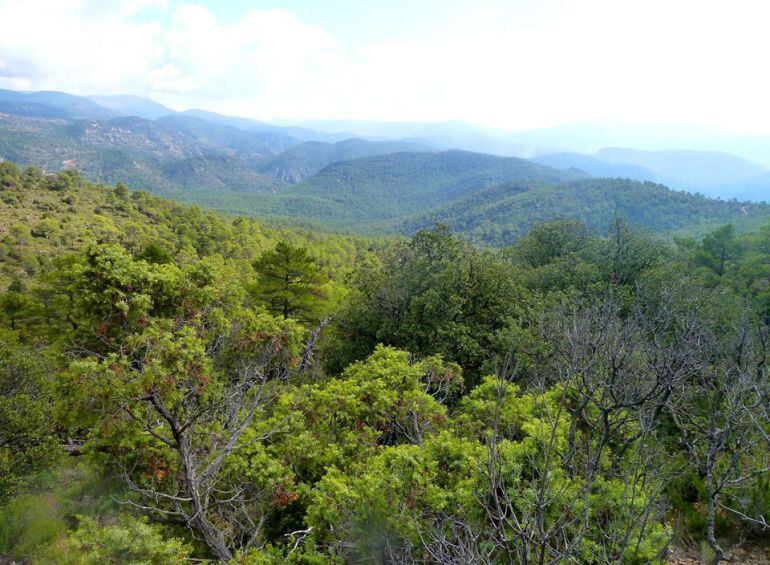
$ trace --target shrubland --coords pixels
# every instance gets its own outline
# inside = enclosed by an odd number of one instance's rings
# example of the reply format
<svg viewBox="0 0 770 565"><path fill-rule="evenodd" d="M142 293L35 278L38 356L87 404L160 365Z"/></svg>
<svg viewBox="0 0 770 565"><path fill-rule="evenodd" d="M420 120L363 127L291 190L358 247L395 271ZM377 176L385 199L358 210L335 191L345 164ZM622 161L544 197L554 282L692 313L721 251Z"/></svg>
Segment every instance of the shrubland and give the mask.
<svg viewBox="0 0 770 565"><path fill-rule="evenodd" d="M365 239L264 225L251 219L215 214L117 187L94 186L73 173L48 174L1 163L0 185L0 555L41 563L171 563L205 559L246 563L422 562L455 563L664 562L674 546L701 547L717 563L737 544L764 540L770 508L770 384L767 367L770 305L770 226L742 236L728 225L699 238L661 239L617 218L600 236L574 220L559 219L536 225L510 248L478 248L441 225L409 238Z"/></svg>

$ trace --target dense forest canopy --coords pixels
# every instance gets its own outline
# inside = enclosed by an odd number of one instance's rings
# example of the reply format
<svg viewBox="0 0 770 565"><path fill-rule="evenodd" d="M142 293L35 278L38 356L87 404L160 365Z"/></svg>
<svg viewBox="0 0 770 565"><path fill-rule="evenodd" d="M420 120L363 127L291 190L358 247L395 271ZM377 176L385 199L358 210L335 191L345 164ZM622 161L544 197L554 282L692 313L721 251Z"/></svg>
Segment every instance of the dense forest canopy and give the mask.
<svg viewBox="0 0 770 565"><path fill-rule="evenodd" d="M664 562L675 548L688 547L715 561L766 540L770 503L770 386L767 366L770 313L770 224L746 232L726 223L698 237L661 237L639 228L640 217L607 217L605 223L535 216L508 247L478 247L444 225L423 226L412 238L373 239L266 225L256 220L213 213L116 186L92 185L74 171L52 174L3 162L0 170L0 556L40 563L176 563L210 559L243 563L549 563Z"/></svg>

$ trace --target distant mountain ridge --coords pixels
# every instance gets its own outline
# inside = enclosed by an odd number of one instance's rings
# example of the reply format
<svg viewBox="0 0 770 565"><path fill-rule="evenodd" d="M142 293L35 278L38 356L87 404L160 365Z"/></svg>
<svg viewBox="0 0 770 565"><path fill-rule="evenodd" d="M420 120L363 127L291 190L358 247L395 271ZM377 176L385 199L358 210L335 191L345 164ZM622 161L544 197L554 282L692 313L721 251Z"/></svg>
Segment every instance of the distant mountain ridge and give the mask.
<svg viewBox="0 0 770 565"><path fill-rule="evenodd" d="M92 181L121 182L165 196L222 210L327 226L338 230L373 233L408 233L436 222L445 223L475 239L496 245L510 243L537 221L560 216L577 217L594 229L604 229L619 214L647 228L664 232L697 231L732 221L744 227L770 217L767 205L719 201L671 190L657 183L665 180L677 189L689 183L692 191L705 186L724 196L728 189L756 200L764 199L770 178L763 166L730 154L699 151L648 151L624 148L602 148L594 154L560 153L530 159L444 148L444 144L486 145L491 153L507 150L524 138L466 124L391 124L388 130L410 136L405 139L336 139L341 134L298 126L284 126L196 110L176 112L154 102L131 96L80 97L59 93L21 93L0 90L0 159L41 166L50 171L77 167ZM376 133L382 129L375 122L365 133Z"/></svg>
<svg viewBox="0 0 770 565"><path fill-rule="evenodd" d="M0 90L0 113L42 118L79 119L98 119L103 120L118 117L118 113L89 99L60 92L48 91L32 92L28 93L8 90Z"/></svg>
<svg viewBox="0 0 770 565"><path fill-rule="evenodd" d="M127 95L97 95L81 97L58 92L24 93L0 89L0 113L37 118L110 120L119 117L134 116L153 121L170 117L192 117L217 126L226 126L273 138L269 158L283 150L307 141L334 143L354 138L377 142L409 144L431 150L459 149L496 155L534 158L536 162L563 169L578 168L592 175L647 180L714 197L760 200L770 200L770 179L763 174L770 165L770 137L741 136L714 128L657 124L630 124L607 121L583 121L518 132L460 122L385 122L350 120L283 120L271 123L195 109L178 112L148 99ZM266 172L277 180L300 181L319 166L307 167L298 162ZM318 156L296 155L298 161L323 163L334 150L318 145ZM340 151L338 159L348 158L344 151Z"/></svg>
<svg viewBox="0 0 770 565"><path fill-rule="evenodd" d="M606 162L617 164L621 163L637 165L654 171L661 182L685 189L699 189L708 191L741 183L766 171L761 165L727 153L687 150L665 151L647 151L623 148L605 148L595 153L596 157ZM712 192L710 196L717 195Z"/></svg>
<svg viewBox="0 0 770 565"><path fill-rule="evenodd" d="M225 190L268 190L280 183L258 171L258 164L264 157L287 147L291 142L285 138L253 134L224 126L215 126L195 119L174 116L151 121L135 117L120 117L107 120L63 120L4 115L0 119L0 157L22 164L34 164L52 171L76 167L93 180L107 182L125 182L137 188L147 188L157 193L169 195L190 189L214 191Z"/></svg>
<svg viewBox="0 0 770 565"><path fill-rule="evenodd" d="M679 189L698 192L710 197L734 198L753 200L770 200L770 180L767 169L761 165L731 154L711 151L678 150L658 151L649 151L614 147L602 149L591 155L560 153L535 157L534 161L560 169L578 168L594 176L618 177L660 183Z"/></svg>
<svg viewBox="0 0 770 565"><path fill-rule="evenodd" d="M279 180L291 183L298 183L322 170L331 164L342 161L385 154L404 152L420 152L431 151L431 148L410 142L392 141L376 142L360 139L348 139L334 143L328 143L317 141L311 141L296 145L269 159L260 167L262 171Z"/></svg>
<svg viewBox="0 0 770 565"><path fill-rule="evenodd" d="M555 153L532 158L533 161L558 169L576 169L584 171L590 175L600 177L623 178L642 181L655 181L656 173L649 169L637 165L606 162L594 156L571 153Z"/></svg>
<svg viewBox="0 0 770 565"><path fill-rule="evenodd" d="M126 116L133 116L142 118L152 120L175 114L175 111L163 105L149 99L131 95L94 95L87 98L106 108L111 110L119 115Z"/></svg>
<svg viewBox="0 0 770 565"><path fill-rule="evenodd" d="M341 132L334 134L313 131L306 128L291 126L284 127L252 119L229 116L203 110L195 109L176 111L149 99L131 95L102 95L78 96L55 91L25 92L0 89L0 113L31 117L44 118L107 120L119 117L136 117L151 121L172 116L193 117L215 125L226 126L249 131L277 134L293 137L298 142L310 140L337 141L355 136Z"/></svg>
<svg viewBox="0 0 770 565"><path fill-rule="evenodd" d="M205 201L205 193L273 191L303 179L336 160L398 151L428 149L409 143L349 141L337 146L325 141L315 141L311 152L299 149L276 160L277 155L314 137L314 132L301 128L288 128L201 111L176 112L150 100L132 96L105 96L81 97L52 92L28 93L0 90L0 158L24 164L34 164L51 171L78 167L89 179L111 183L122 182L167 196L179 198L192 197ZM322 140L335 139L333 135L317 134Z"/></svg>

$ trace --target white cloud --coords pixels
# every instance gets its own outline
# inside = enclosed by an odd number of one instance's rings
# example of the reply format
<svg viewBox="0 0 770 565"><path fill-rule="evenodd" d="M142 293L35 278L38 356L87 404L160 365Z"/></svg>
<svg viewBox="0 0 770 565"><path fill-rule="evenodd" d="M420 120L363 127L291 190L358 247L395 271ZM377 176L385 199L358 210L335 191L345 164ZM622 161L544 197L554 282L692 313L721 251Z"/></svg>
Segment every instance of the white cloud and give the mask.
<svg viewBox="0 0 770 565"><path fill-rule="evenodd" d="M462 119L517 129L590 117L700 123L770 133L770 113L764 109L770 96L770 75L764 72L770 39L764 28L770 19L770 4L763 0L564 0L477 2L425 21L421 34L382 42L347 43L284 10L253 10L226 24L207 8L190 3L170 6L163 0L24 0L0 0L0 21L5 23L0 39L0 86L34 89L53 88L74 92L128 92L152 97L176 107L195 106L256 117L347 117L394 120ZM377 26L379 22L356 22L362 26Z"/></svg>
<svg viewBox="0 0 770 565"><path fill-rule="evenodd" d="M211 105L234 95L299 87L304 76L335 42L322 28L305 24L288 12L278 10L250 11L234 24L221 24L208 9L197 5L183 4L173 9L167 26L139 17L148 8L167 10L167 3L154 0L126 0L115 2L97 2L93 0L28 0L22 4L15 0L0 0L0 21L11 23L0 37L0 86L35 89L54 88L76 93L106 93L127 92L159 97L173 103L177 94L186 93L192 101Z"/></svg>
<svg viewBox="0 0 770 565"><path fill-rule="evenodd" d="M11 85L22 80L32 88L59 88L77 92L127 84L130 79L141 75L152 62L161 59L161 49L157 43L162 31L157 23L137 23L129 19L139 6L137 2L110 2L111 9L88 10L89 2L69 0L59 0L55 2L42 2L38 0L27 0L23 2L6 1L0 3L0 21L4 22L0 42L0 57L6 62L1 77L2 83Z"/></svg>
<svg viewBox="0 0 770 565"><path fill-rule="evenodd" d="M193 78L187 75L179 68L171 64L166 64L161 67L149 71L147 84L150 92L177 93L192 93L198 91L200 87L199 83Z"/></svg>
<svg viewBox="0 0 770 565"><path fill-rule="evenodd" d="M229 94L295 87L301 84L306 74L312 72L310 66L323 56L326 51L334 46L334 41L324 30L301 22L290 13L279 10L250 11L232 25L222 25L211 12L200 6L182 5L174 12L171 25L164 38L169 59L187 74L197 80L206 93L225 97Z"/></svg>

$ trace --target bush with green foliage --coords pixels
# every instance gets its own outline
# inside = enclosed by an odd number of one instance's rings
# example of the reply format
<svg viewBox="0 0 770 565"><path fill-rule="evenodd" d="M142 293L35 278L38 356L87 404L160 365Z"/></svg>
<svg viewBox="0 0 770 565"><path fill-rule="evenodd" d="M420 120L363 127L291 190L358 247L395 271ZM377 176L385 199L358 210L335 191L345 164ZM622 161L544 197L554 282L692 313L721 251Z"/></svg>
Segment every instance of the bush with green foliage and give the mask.
<svg viewBox="0 0 770 565"><path fill-rule="evenodd" d="M56 434L55 425L51 418L54 403L51 361L34 349L20 344L16 332L0 330L0 502L24 488L37 473L50 468L62 460L63 453Z"/></svg>
<svg viewBox="0 0 770 565"><path fill-rule="evenodd" d="M58 540L42 551L37 560L65 565L89 565L112 564L149 565L182 565L188 562L193 548L180 539L165 536L161 527L127 516L122 516L117 524L100 524L91 517L78 517L79 523L76 529L63 538Z"/></svg>
<svg viewBox="0 0 770 565"><path fill-rule="evenodd" d="M661 240L618 219L599 237L573 220L559 219L535 227L512 247L498 251L477 248L444 227L422 231L409 240L367 240L290 228L269 228L254 220L219 215L124 190L92 185L71 174L53 176L0 164L0 557L35 562L92 563L174 563L193 558L249 563L440 562L663 562L674 539L706 543L715 558L736 539L762 540L769 499L768 329L770 310L770 228L744 236L728 227L697 239ZM34 228L57 225L45 238Z"/></svg>
<svg viewBox="0 0 770 565"><path fill-rule="evenodd" d="M409 241L396 244L378 257L360 265L351 281L353 291L336 324L334 368L338 369L370 353L379 342L398 347L419 355L441 354L445 359L461 364L471 382L478 378L484 364L494 352L494 336L519 312L526 295L511 265L492 252L477 250L444 227L421 232Z"/></svg>

